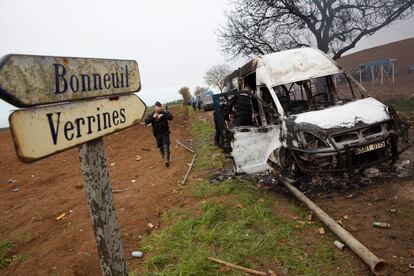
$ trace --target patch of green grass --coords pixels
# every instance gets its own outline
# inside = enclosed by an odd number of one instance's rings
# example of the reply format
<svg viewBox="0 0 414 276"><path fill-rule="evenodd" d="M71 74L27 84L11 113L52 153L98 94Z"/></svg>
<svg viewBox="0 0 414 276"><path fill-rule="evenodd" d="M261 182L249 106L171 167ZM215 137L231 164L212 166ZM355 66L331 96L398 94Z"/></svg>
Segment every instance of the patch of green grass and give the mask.
<svg viewBox="0 0 414 276"><path fill-rule="evenodd" d="M16 254L13 252L13 248L15 245L15 243L11 241L7 240L4 240L6 241L0 242L0 270L7 268L8 266L14 262L21 262L26 260L27 256L20 254Z"/></svg>
<svg viewBox="0 0 414 276"><path fill-rule="evenodd" d="M0 270L5 268L13 262L13 259L11 250L14 245L11 241L10 241L7 240L0 243Z"/></svg>
<svg viewBox="0 0 414 276"><path fill-rule="evenodd" d="M297 236L304 228L313 226L305 226L301 229L297 228L295 222L285 218L281 215L272 211L269 204L272 194L253 190L248 187L252 183L238 180L228 180L214 186L206 182L199 182L194 185L193 190L198 197L206 198L206 202L200 206L200 215L195 216L184 212L179 212L172 216L163 216L164 222L169 226L159 232L153 232L144 243L144 250L148 255L145 265L150 275L216 275L220 266L208 260L207 257L212 256L235 264L260 270L272 269L280 272L287 271L292 275L321 275L321 270L328 275L335 272L335 261L332 248L331 241L323 241L309 252L302 250ZM232 271L227 275L243 275L238 272ZM202 188L203 184L209 188Z"/></svg>
<svg viewBox="0 0 414 276"><path fill-rule="evenodd" d="M194 121L194 117L197 116L195 112L190 109L190 114L193 120L191 130L193 136L195 141L195 150L197 154L197 158L194 167L194 171L199 172L205 170L216 170L222 168L223 164L224 157L221 149L214 145L214 137L215 131L214 127L211 123L202 121Z"/></svg>
<svg viewBox="0 0 414 276"><path fill-rule="evenodd" d="M405 97L393 97L384 102L386 103L384 104L392 106L398 113L400 117L404 119L409 118L413 118L414 116L414 97L407 98Z"/></svg>
<svg viewBox="0 0 414 276"><path fill-rule="evenodd" d="M310 213L311 212L307 209L303 207L296 205L292 205L291 208L296 214L298 214L299 219L304 220L305 220Z"/></svg>

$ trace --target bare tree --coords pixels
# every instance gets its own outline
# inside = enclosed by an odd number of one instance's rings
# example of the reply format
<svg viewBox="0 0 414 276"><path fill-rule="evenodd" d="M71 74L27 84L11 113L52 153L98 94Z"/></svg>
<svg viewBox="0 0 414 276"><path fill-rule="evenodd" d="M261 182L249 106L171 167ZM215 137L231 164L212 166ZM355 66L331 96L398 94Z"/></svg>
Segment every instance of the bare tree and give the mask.
<svg viewBox="0 0 414 276"><path fill-rule="evenodd" d="M208 88L199 86L196 86L194 89L194 95L196 96L202 93L203 92L208 90Z"/></svg>
<svg viewBox="0 0 414 276"><path fill-rule="evenodd" d="M221 65L216 65L210 68L206 73L205 78L204 76L205 81L208 85L217 87L220 91L221 92L223 92L224 84L224 80L227 75L231 73L229 66L223 64Z"/></svg>
<svg viewBox="0 0 414 276"><path fill-rule="evenodd" d="M398 20L406 19L413 14L414 0L233 0L234 10L227 14L227 23L220 27L218 35L222 51L234 57L239 56L251 56L305 46L315 46L324 52L332 55L333 59L339 59L342 54L351 49L365 36L371 35L381 29Z"/></svg>
<svg viewBox="0 0 414 276"><path fill-rule="evenodd" d="M184 102L184 104L188 102L191 98L191 96L190 91L188 87L183 87L179 89L179 94L181 94L183 98Z"/></svg>

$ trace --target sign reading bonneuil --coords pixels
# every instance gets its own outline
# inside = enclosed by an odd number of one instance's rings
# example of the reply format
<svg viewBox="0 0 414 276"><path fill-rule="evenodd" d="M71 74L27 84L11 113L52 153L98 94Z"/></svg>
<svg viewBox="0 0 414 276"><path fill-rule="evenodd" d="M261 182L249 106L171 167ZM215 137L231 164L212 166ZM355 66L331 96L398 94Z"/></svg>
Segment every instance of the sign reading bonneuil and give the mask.
<svg viewBox="0 0 414 276"><path fill-rule="evenodd" d="M124 94L139 91L141 86L138 65L134 60L114 60L89 58L54 57L42 56L20 55L7 55L0 62L0 98L18 107L27 107L59 102L79 100L98 97Z"/></svg>

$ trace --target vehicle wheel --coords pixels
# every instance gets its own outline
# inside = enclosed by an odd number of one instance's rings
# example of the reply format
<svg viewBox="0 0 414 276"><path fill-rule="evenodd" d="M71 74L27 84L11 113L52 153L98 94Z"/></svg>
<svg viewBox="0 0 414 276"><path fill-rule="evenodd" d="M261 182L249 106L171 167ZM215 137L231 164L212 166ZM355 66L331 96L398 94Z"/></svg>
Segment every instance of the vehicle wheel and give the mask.
<svg viewBox="0 0 414 276"><path fill-rule="evenodd" d="M276 155L278 158L279 163L279 167L281 167L283 173L291 176L295 178L299 176L300 174L300 169L291 153L288 149L284 148L280 148L279 150L278 148Z"/></svg>

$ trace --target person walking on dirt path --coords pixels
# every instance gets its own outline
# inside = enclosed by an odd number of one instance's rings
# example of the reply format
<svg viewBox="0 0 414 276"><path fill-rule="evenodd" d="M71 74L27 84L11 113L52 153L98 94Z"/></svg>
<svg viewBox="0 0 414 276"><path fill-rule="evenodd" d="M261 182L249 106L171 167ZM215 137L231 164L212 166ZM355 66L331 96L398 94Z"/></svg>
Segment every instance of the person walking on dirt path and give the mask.
<svg viewBox="0 0 414 276"><path fill-rule="evenodd" d="M155 136L156 142L164 161L165 166L169 168L170 159L170 155L169 144L170 146L169 134L170 134L168 121L170 121L173 119L173 115L170 111L162 109L161 103L157 101L155 104L155 111L150 114L146 117L145 122L147 125L151 124L153 129L153 135Z"/></svg>

